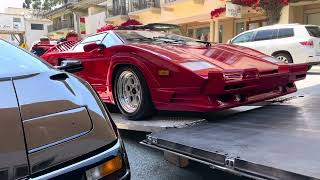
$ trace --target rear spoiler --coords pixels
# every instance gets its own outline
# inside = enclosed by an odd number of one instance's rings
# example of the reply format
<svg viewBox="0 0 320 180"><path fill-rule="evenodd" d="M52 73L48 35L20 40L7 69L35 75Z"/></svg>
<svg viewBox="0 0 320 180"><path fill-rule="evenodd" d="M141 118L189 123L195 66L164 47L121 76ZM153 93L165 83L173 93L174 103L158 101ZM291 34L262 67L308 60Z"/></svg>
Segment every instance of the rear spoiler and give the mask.
<svg viewBox="0 0 320 180"><path fill-rule="evenodd" d="M70 49L76 45L79 41L64 41L66 42L59 43L59 44L55 46L50 48L45 54L53 52L61 52L70 50Z"/></svg>

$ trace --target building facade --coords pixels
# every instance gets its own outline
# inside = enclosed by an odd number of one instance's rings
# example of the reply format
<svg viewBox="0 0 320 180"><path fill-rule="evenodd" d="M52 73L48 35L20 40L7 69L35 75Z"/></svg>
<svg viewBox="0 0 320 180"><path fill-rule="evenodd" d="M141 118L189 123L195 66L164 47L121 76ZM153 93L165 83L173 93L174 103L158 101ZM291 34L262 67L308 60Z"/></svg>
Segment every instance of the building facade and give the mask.
<svg viewBox="0 0 320 180"><path fill-rule="evenodd" d="M72 30L83 36L87 34L94 33L92 29L96 29L105 24L105 11L106 13L105 6L106 0L66 0L63 5L47 13L46 16L53 22L51 26L49 26L48 31L48 36L53 39L59 39L65 37L68 32Z"/></svg>
<svg viewBox="0 0 320 180"><path fill-rule="evenodd" d="M23 46L25 48L30 48L34 42L38 41L42 36L47 36L47 26L52 23L50 20L41 18L34 16L32 10L20 8L7 8L4 13L0 13L0 38L4 39L8 41L17 45Z"/></svg>
<svg viewBox="0 0 320 180"><path fill-rule="evenodd" d="M251 8L246 7L242 7L241 12L241 17L236 18L232 17L227 17L225 12L218 17L211 18L210 12L214 10L225 7L227 2L224 0L108 0L106 16L106 22L111 24L118 25L129 19L135 19L144 24L151 23L170 23L180 25L184 34L190 37L213 42L222 42L224 43L236 35L244 31L267 25L267 18L261 11L257 11ZM320 0L314 1L302 1L298 3L292 3L284 7L281 13L281 17L279 23L295 23L320 25Z"/></svg>

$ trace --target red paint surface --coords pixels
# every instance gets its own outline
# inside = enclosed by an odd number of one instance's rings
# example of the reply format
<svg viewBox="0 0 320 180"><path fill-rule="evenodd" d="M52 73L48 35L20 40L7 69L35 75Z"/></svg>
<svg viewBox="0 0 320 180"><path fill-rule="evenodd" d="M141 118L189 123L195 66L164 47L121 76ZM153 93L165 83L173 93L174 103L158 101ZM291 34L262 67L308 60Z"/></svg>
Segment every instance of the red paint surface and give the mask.
<svg viewBox="0 0 320 180"><path fill-rule="evenodd" d="M294 81L304 79L307 71L307 65L303 64L297 65L290 65L282 63L273 63L263 59L266 55L254 50L248 48L232 45L215 45L211 47L207 47L180 45L158 45L143 43L133 43L116 46L106 48L102 50L97 49L90 52L62 52L54 51L44 54L42 57L52 65L57 65L63 59L74 59L81 60L84 66L84 70L76 74L89 82L97 91L105 103L114 103L114 99L112 91L113 87L113 77L118 66L135 66L141 71L148 85L152 99L157 110L190 111L195 111L204 112L220 110L239 106L277 97L297 91ZM192 71L187 69L180 65L180 63L190 61L206 61L215 65L215 68L197 71ZM170 70L170 76L159 76L159 70ZM227 80L235 74L243 76L243 79L233 80ZM234 95L241 97L239 102Z"/></svg>

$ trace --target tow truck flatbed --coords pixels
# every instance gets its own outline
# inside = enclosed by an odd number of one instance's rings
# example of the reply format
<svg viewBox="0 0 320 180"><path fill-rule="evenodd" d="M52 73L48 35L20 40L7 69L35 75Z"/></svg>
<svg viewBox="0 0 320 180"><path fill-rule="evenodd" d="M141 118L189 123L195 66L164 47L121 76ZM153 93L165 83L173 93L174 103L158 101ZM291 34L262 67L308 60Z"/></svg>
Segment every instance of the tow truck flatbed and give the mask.
<svg viewBox="0 0 320 180"><path fill-rule="evenodd" d="M206 164L212 167L240 175L258 179L320 179L320 113L319 109L320 105L320 95L306 95L296 98L292 98L288 101L270 104L262 107L221 118L217 118L210 121L193 126L179 129L170 129L163 131L150 134L142 144Z"/></svg>
<svg viewBox="0 0 320 180"><path fill-rule="evenodd" d="M151 119L141 120L137 121L133 121L129 120L122 115L118 113L112 113L113 122L114 121L118 128L118 129L127 130L141 131L146 132L157 132L171 128L182 128L205 122L206 122L205 118L202 117L196 114L188 113L187 115L178 113L173 114L168 112L166 113L162 113L156 116L155 116Z"/></svg>

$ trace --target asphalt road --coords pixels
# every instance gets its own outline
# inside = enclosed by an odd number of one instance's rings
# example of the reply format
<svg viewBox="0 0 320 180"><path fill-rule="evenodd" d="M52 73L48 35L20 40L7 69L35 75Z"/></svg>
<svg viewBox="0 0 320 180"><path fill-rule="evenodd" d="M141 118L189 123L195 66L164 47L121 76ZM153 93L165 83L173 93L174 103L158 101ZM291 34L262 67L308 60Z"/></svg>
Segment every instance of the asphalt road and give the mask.
<svg viewBox="0 0 320 180"><path fill-rule="evenodd" d="M131 176L133 180L142 180L146 179L151 180L193 180L203 180L208 179L213 180L217 179L218 180L222 179L225 180L244 180L248 178L246 178L237 176L220 171L211 169L204 165L195 162L191 162L191 164L186 168L179 168L168 162L163 158L163 152L140 145L139 142L146 138L146 133L142 132L130 131L121 130L120 132L125 143L128 155L131 168L132 176ZM302 89L306 88L320 84L320 67L312 69L306 80L297 83L298 88Z"/></svg>

